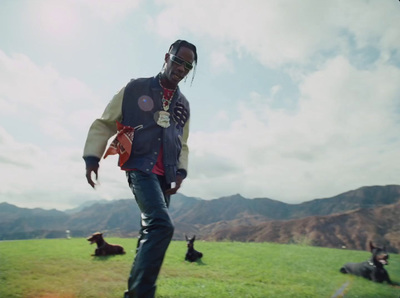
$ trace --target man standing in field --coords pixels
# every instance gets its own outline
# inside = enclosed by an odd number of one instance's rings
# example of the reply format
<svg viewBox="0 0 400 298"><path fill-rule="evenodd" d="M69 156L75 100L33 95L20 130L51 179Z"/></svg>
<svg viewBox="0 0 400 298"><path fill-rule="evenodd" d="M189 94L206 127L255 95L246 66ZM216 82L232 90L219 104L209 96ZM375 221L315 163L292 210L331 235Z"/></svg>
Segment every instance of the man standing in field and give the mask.
<svg viewBox="0 0 400 298"><path fill-rule="evenodd" d="M155 297L156 282L165 254L173 235L174 227L168 211L170 196L176 193L187 174L188 156L188 150L187 141L189 133L189 124L190 110L189 103L178 87L179 82L197 65L197 51L194 45L184 40L177 40L170 47L164 58L164 64L161 72L154 77L133 79L117 94L113 98L106 108L101 118L95 120L89 130L83 155L86 165L86 177L89 184L94 188L96 184L92 179L92 172L98 177L99 162L105 151L108 139L116 133L118 134L106 152L104 157L110 154L119 154L119 165L126 173L127 179L141 212L141 229L135 258L128 281L128 289L125 293L125 297Z"/></svg>

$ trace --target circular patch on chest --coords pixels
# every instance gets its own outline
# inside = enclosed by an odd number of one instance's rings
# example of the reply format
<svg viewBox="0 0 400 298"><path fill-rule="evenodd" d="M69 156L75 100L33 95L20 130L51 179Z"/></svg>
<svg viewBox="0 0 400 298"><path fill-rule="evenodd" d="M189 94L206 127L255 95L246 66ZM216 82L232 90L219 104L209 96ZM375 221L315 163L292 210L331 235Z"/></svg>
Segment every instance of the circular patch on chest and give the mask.
<svg viewBox="0 0 400 298"><path fill-rule="evenodd" d="M140 97L139 97L138 101L138 105L140 109L147 112L147 111L151 111L154 107L154 103L153 99L150 96L144 95Z"/></svg>

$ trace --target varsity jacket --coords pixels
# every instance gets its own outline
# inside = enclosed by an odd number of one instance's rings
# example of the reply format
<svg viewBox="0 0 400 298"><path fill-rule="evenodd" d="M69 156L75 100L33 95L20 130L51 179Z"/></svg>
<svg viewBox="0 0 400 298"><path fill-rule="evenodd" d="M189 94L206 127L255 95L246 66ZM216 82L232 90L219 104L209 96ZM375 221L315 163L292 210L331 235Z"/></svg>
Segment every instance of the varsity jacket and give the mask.
<svg viewBox="0 0 400 298"><path fill-rule="evenodd" d="M175 182L177 173L186 177L188 164L188 150L187 141L189 134L189 124L190 110L189 103L178 87L171 101L168 112L170 113L170 127L164 128L157 124L158 113L163 110L162 105L163 90L159 82L159 75L153 77L136 79L132 80L114 96L107 106L101 118L95 120L89 130L84 149L83 157L87 166L96 165L104 154L108 141L117 131L116 121L128 126L135 128L130 157L120 168L124 170L139 170L146 173L150 173L155 165L162 145L164 170L167 183ZM181 116L184 111L185 117Z"/></svg>

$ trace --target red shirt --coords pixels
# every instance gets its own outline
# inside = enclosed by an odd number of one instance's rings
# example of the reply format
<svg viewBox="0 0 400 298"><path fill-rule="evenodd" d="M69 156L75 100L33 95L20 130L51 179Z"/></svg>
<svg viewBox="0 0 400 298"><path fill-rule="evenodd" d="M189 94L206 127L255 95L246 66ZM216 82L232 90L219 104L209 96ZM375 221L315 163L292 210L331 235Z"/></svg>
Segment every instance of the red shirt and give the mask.
<svg viewBox="0 0 400 298"><path fill-rule="evenodd" d="M163 176L164 174L163 156L163 146L160 146L160 151L155 165L152 170L152 173Z"/></svg>

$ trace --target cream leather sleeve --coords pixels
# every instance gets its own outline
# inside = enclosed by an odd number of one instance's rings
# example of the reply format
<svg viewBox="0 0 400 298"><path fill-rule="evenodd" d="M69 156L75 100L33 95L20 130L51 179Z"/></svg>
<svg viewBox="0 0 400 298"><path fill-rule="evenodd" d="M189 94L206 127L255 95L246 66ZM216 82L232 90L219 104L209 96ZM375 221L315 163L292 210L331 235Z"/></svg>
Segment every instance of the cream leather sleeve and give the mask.
<svg viewBox="0 0 400 298"><path fill-rule="evenodd" d="M184 169L187 173L188 171L188 158L189 150L187 142L188 141L189 133L189 123L190 121L188 120L185 125L183 130L182 143L182 147L179 159L178 165L178 169Z"/></svg>
<svg viewBox="0 0 400 298"><path fill-rule="evenodd" d="M116 121L122 121L122 102L125 88L122 88L112 99L107 106L101 117L95 120L92 124L89 130L84 148L83 157L92 156L97 157L101 159L105 151L107 144L108 140L117 133Z"/></svg>

